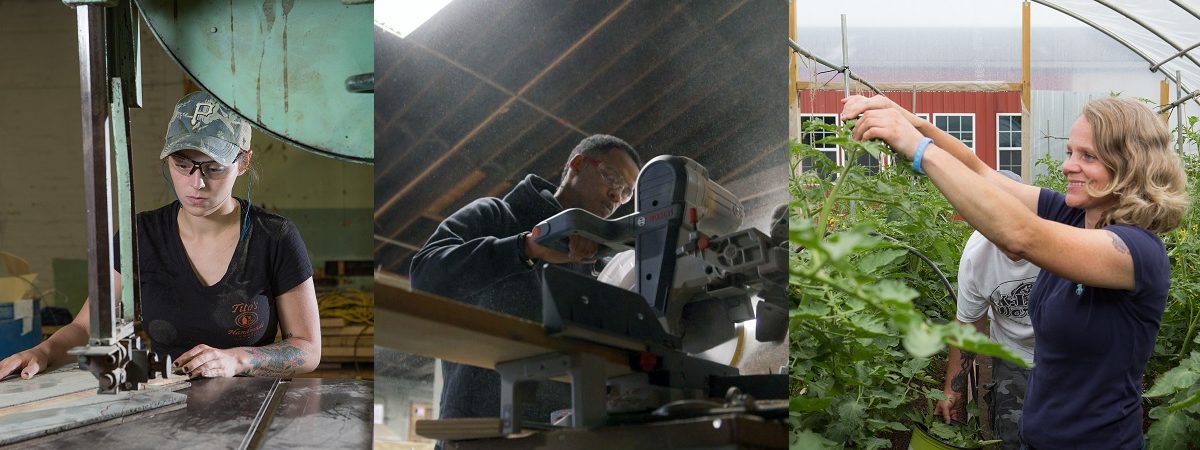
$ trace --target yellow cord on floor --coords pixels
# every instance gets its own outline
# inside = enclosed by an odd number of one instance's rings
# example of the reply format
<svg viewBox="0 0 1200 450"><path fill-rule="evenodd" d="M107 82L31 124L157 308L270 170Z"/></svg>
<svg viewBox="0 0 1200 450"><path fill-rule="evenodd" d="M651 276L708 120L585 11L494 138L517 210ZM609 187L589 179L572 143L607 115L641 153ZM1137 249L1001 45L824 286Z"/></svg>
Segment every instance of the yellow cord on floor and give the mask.
<svg viewBox="0 0 1200 450"><path fill-rule="evenodd" d="M373 325L374 317L374 303L372 294L356 289L343 289L319 295L318 300L318 306L319 316L323 318L341 318L350 323L358 324Z"/></svg>

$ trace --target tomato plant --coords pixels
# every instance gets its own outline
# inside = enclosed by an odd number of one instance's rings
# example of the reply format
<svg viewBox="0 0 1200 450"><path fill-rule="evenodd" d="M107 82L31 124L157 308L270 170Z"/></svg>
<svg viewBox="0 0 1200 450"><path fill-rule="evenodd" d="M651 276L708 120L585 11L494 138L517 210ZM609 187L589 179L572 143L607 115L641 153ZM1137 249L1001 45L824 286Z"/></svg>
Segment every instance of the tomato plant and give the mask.
<svg viewBox="0 0 1200 450"><path fill-rule="evenodd" d="M1172 284L1153 354L1148 364L1145 376L1147 384L1152 387L1144 393L1152 422L1146 436L1149 449L1195 448L1200 445L1200 271L1200 208L1191 207L1179 227L1162 237L1172 265ZM1189 182L1189 195L1194 205L1200 198L1200 159L1195 155L1183 155L1182 158ZM1200 144L1200 133L1196 132L1197 117L1189 117L1188 126L1182 130L1185 139L1194 144Z"/></svg>
<svg viewBox="0 0 1200 450"><path fill-rule="evenodd" d="M951 344L975 353L1002 357L1023 365L1018 357L980 333L953 322L955 304L953 286L959 255L971 228L956 219L950 205L925 177L913 174L906 164L894 164L873 175L853 161L864 152L878 158L889 151L881 142L857 142L849 137L852 124L840 126L809 122L805 131L829 135L815 144L841 146L850 162L839 167L810 145L792 144L794 174L803 161L813 167L790 180L793 197L790 237L796 253L790 264L791 416L793 447L891 448L891 441L880 436L905 432L912 422L925 423L940 437L959 437L963 444L979 444L972 429L956 430L932 420L927 402L943 398L940 371L931 366L931 358Z"/></svg>

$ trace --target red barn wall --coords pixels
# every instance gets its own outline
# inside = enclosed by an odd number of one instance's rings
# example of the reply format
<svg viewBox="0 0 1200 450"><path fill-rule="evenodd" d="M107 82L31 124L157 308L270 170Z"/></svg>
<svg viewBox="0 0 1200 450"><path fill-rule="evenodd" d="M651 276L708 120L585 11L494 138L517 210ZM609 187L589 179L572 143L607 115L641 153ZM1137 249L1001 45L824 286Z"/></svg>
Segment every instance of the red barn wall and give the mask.
<svg viewBox="0 0 1200 450"><path fill-rule="evenodd" d="M884 94L901 106L913 112L933 115L944 114L975 114L975 150L978 157L994 169L997 165L996 150L996 115L1003 113L1020 113L1020 91L998 91L976 92L972 91L934 92L916 91L916 108L913 107L914 94L910 91L885 91ZM842 91L816 90L799 90L798 103L800 114L838 114L841 110Z"/></svg>

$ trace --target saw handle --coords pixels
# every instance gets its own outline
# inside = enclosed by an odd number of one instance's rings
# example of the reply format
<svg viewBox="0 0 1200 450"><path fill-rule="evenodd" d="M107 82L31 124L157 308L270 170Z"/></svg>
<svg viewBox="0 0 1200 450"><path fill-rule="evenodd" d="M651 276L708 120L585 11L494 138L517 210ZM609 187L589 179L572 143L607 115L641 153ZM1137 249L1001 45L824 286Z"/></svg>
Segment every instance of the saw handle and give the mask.
<svg viewBox="0 0 1200 450"><path fill-rule="evenodd" d="M572 208L563 211L537 224L530 235L537 244L565 253L569 253L569 238L574 235L578 235L598 243L602 247L597 256L608 255L630 249L634 234L633 219L637 214L611 220L603 219L581 208Z"/></svg>

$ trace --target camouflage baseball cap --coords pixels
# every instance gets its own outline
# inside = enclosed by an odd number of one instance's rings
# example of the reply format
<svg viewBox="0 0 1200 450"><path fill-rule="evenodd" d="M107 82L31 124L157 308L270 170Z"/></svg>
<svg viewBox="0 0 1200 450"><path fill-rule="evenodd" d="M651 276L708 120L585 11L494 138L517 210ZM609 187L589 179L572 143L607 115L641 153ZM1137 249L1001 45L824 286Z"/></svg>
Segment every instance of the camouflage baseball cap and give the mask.
<svg viewBox="0 0 1200 450"><path fill-rule="evenodd" d="M231 165L240 152L249 149L251 128L248 122L205 91L198 91L183 97L177 104L166 134L164 147L160 155L162 159L177 151L192 149L197 150L209 156L222 165Z"/></svg>

